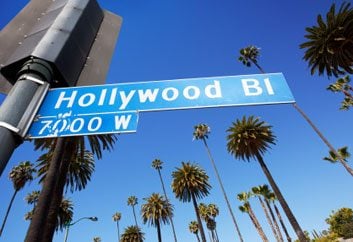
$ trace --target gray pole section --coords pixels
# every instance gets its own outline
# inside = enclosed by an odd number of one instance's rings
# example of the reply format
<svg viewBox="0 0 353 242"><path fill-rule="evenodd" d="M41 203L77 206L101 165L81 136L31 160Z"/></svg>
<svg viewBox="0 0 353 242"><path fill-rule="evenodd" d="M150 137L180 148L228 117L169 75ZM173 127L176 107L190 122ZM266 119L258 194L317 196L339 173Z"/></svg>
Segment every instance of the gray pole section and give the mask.
<svg viewBox="0 0 353 242"><path fill-rule="evenodd" d="M18 75L18 79L6 98L0 108L0 142L1 146L0 151L0 176L1 176L13 152L19 144L21 144L26 133L33 120L34 116L48 89L52 78L52 71L50 66L47 62L37 59L32 59L24 64Z"/></svg>

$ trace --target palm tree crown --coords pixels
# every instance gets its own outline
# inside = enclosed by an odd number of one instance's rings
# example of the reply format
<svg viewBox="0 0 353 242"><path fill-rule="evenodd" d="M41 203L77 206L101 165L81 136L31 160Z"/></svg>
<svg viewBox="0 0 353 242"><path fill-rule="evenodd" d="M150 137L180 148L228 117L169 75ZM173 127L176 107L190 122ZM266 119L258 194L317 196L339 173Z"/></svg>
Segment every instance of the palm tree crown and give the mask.
<svg viewBox="0 0 353 242"><path fill-rule="evenodd" d="M191 221L189 224L189 231L194 234L197 234L199 230L199 227L197 221Z"/></svg>
<svg viewBox="0 0 353 242"><path fill-rule="evenodd" d="M71 192L77 190L79 191L84 189L90 180L93 173L95 169L95 163L94 158L92 153L86 150L85 150L82 157L80 152L72 157L69 164L68 171L65 184L67 188L69 188ZM38 162L37 167L38 171L39 183L43 183L45 179L47 173L53 156L53 151L51 150L47 153L45 153L38 158Z"/></svg>
<svg viewBox="0 0 353 242"><path fill-rule="evenodd" d="M116 212L112 217L114 222L116 222L120 221L121 217L121 213L120 212Z"/></svg>
<svg viewBox="0 0 353 242"><path fill-rule="evenodd" d="M155 226L159 223L161 222L164 224L169 224L169 217L173 215L173 206L164 197L157 193L151 193L153 194L149 197L143 199L147 202L146 203L142 205L141 213L142 213L143 222L146 223L148 222L150 225Z"/></svg>
<svg viewBox="0 0 353 242"><path fill-rule="evenodd" d="M352 74L353 70L353 9L350 4L344 2L337 13L335 4L332 5L329 11L326 15L326 23L321 15L318 15L317 20L317 26L308 27L306 30L309 34L305 35L308 41L300 45L300 48L305 48L306 50L303 59L306 60L311 68L311 75L318 71L319 76L325 73L329 76L337 76L346 72Z"/></svg>
<svg viewBox="0 0 353 242"><path fill-rule="evenodd" d="M194 130L193 135L194 139L198 140L201 139L207 139L210 132L210 127L206 124L199 124L195 126L194 125Z"/></svg>
<svg viewBox="0 0 353 242"><path fill-rule="evenodd" d="M160 159L156 159L152 161L152 167L156 169L157 170L161 170L162 168L163 163Z"/></svg>
<svg viewBox="0 0 353 242"><path fill-rule="evenodd" d="M251 65L251 63L256 63L260 53L260 48L257 47L253 45L246 46L248 47L243 48L239 51L240 55L238 59L240 61L249 68Z"/></svg>
<svg viewBox="0 0 353 242"><path fill-rule="evenodd" d="M21 190L25 185L27 182L33 180L33 174L36 170L33 166L29 161L23 161L25 162L21 162L18 166L13 167L9 174L9 178L10 178L13 184L14 189L17 191Z"/></svg>
<svg viewBox="0 0 353 242"><path fill-rule="evenodd" d="M124 232L121 236L120 242L143 242L144 238L144 234L138 226L127 226L129 227L125 228Z"/></svg>
<svg viewBox="0 0 353 242"><path fill-rule="evenodd" d="M173 179L172 186L173 191L178 199L184 202L190 202L193 194L197 199L203 198L208 195L211 188L211 186L208 181L209 177L203 169L196 165L189 162L186 163L182 162L182 167L173 172L172 175Z"/></svg>
<svg viewBox="0 0 353 242"><path fill-rule="evenodd" d="M240 158L244 160L250 160L250 158L257 158L257 156L262 156L267 150L270 146L270 144L275 144L275 138L276 138L271 129L272 127L254 116L250 116L248 119L244 116L241 120L237 119L227 131L229 133L227 137L228 142L227 145L228 152L235 156L235 158Z"/></svg>
<svg viewBox="0 0 353 242"><path fill-rule="evenodd" d="M134 206L138 204L138 200L136 196L130 196L129 198L128 196L127 205L132 206Z"/></svg>

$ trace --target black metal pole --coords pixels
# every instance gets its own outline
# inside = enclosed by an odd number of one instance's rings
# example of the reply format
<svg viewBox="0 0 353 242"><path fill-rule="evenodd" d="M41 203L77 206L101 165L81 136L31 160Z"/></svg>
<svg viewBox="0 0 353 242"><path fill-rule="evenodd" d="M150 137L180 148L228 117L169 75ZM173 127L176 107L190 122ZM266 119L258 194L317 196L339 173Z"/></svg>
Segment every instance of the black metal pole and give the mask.
<svg viewBox="0 0 353 242"><path fill-rule="evenodd" d="M47 92L52 78L52 71L51 67L47 62L37 59L32 59L24 64L21 70L19 71L17 81L7 96L0 108L0 142L1 146L0 151L0 176L1 176L13 152L22 142L38 108Z"/></svg>

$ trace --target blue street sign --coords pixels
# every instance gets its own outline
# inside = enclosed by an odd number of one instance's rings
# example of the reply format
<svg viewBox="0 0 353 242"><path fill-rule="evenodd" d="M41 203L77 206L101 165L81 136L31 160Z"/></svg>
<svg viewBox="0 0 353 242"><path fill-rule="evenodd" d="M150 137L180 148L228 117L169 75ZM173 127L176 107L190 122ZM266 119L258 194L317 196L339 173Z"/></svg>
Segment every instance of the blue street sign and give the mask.
<svg viewBox="0 0 353 242"><path fill-rule="evenodd" d="M173 80L125 83L121 83L108 85L62 88L50 90L43 103L39 111L40 117L56 117L58 113L89 114L100 112L101 113L132 111L151 111L213 107L232 106L294 103L295 101L291 92L282 73L269 74L230 76L200 78Z"/></svg>
<svg viewBox="0 0 353 242"><path fill-rule="evenodd" d="M230 76L199 78L145 82L123 83L107 85L63 88L52 89L48 92L38 113L39 120L34 122L29 132L32 137L51 137L121 132L133 132L136 128L138 119L136 112L215 107L294 103L295 101L282 73L269 74ZM126 123L117 126L117 121Z"/></svg>
<svg viewBox="0 0 353 242"><path fill-rule="evenodd" d="M110 113L96 113L88 115L74 115L70 112L65 114L60 114L56 117L42 117L34 121L29 131L28 138L48 138L69 136L98 134L119 133L123 133L136 132L138 120L138 112Z"/></svg>

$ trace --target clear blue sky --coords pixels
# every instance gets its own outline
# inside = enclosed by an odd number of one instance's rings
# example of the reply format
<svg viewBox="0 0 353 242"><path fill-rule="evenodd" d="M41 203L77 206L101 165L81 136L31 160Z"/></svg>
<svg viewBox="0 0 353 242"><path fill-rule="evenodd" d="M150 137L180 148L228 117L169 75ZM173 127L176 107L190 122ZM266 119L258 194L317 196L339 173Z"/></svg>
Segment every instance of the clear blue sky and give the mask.
<svg viewBox="0 0 353 242"><path fill-rule="evenodd" d="M211 194L201 202L218 204L221 213L216 219L220 242L239 241L237 237L213 171L201 141L192 141L193 125L207 122L212 132L208 141L220 171L240 228L246 242L261 241L248 216L237 209L239 205L235 194L268 182L256 161L248 163L234 159L226 150L226 130L236 118L240 118L244 115L256 115L272 125L278 142L264 157L266 162L302 228L309 231L326 229L325 219L332 211L342 207L353 207L352 178L341 165L329 163L321 159L329 153L327 148L306 122L290 104L289 105L257 106L141 113L137 133L120 135L114 151L110 153L106 152L103 159L96 162L96 171L85 191L67 195L75 203L74 220L88 215L100 217L98 222L82 221L71 228L68 241L91 241L95 235L101 237L103 242L117 241L117 232L111 216L117 211L122 212L121 229L134 223L131 207L127 207L127 198L132 194L139 198L139 207L152 192L162 192L156 170L151 168L152 159L158 158L165 162L162 171L171 201L174 205L175 215L174 219L179 241L197 241L188 230L189 221L195 220L192 204L184 204L175 199L170 188L172 171L184 161L196 162L208 172L212 187ZM169 1L153 0L99 0L101 6L123 17L123 25L107 79L107 83L163 80L183 78L249 74L258 74L258 69L247 68L237 61L239 49L251 44L261 47L260 63L267 72L283 72L299 106L306 112L335 147L349 146L353 153L352 126L353 113L338 110L342 97L326 91L326 86L332 81L325 77L311 76L306 63L302 60L303 52L298 46L304 41L305 27L315 24L317 14L326 13L333 1L325 0L276 1L188 0ZM12 242L23 241L29 223L23 219L24 214L32 208L24 202L25 195L38 187L34 181L20 192L15 202L1 241ZM1 221L13 191L7 175L12 167L25 160L35 161L40 154L33 151L32 143L26 142L15 151L0 181L1 198L0 215ZM0 29L26 4L26 0L2 1L0 11ZM253 206L270 240L274 240L258 203L254 198ZM147 242L157 241L156 229L140 222ZM163 241L173 242L171 226L162 226ZM55 242L63 241L63 233L55 233ZM295 238L294 232L287 221L291 236Z"/></svg>

